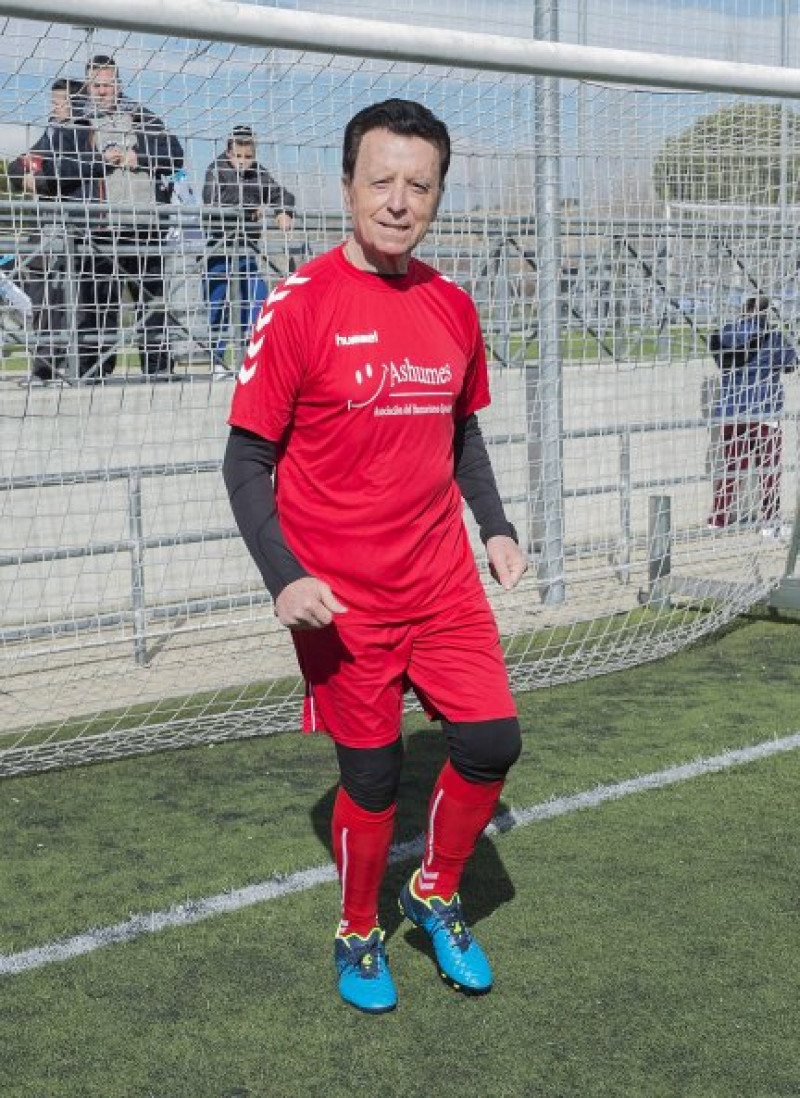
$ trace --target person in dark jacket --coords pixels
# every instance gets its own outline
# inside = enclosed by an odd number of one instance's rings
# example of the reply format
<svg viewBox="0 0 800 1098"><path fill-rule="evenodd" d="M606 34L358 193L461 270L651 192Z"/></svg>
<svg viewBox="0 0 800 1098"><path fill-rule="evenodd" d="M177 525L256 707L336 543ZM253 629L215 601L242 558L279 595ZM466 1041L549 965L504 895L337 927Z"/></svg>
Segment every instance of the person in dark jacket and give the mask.
<svg viewBox="0 0 800 1098"><path fill-rule="evenodd" d="M121 292L127 287L136 307L136 326L142 372L151 377L171 375L172 371L164 306L164 261L162 244L168 226L157 217L157 206L170 203L174 173L182 167L184 154L179 140L169 133L160 118L122 93L116 59L100 54L87 64L83 113L94 129L96 146L102 162L102 175L96 183L94 197L109 203L109 211L100 222L95 216L78 267L80 305L78 322L79 368L81 376L98 378L112 372L115 361L113 347L118 337Z"/></svg>
<svg viewBox="0 0 800 1098"><path fill-rule="evenodd" d="M223 153L207 167L202 195L204 205L236 208L239 216L221 220L210 229L209 240L212 250L207 262L206 294L210 309L211 342L216 374L228 373L224 366L226 334L231 323L231 291L238 275L238 293L241 329L240 342L254 323L268 289L259 272L259 243L265 218L272 216L280 229L287 233L293 224L294 196L275 181L270 172L257 161L254 133L249 126L237 126L233 130Z"/></svg>
<svg viewBox="0 0 800 1098"><path fill-rule="evenodd" d="M74 106L81 99L82 81L60 78L52 82L49 119L46 129L28 151L11 162L7 170L9 181L14 189L28 195L51 199L76 200L84 197L91 191L91 180L96 161L91 128L85 120L74 118Z"/></svg>
<svg viewBox="0 0 800 1098"><path fill-rule="evenodd" d="M764 536L775 536L780 530L780 471L782 444L781 421L785 398L782 374L796 366L796 351L780 330L769 324L770 301L765 295L748 298L738 320L711 334L709 347L721 371L719 387L713 410L714 417L720 421L722 441L722 468L715 480L710 528L723 528L731 522L731 509L742 474L749 470L757 474L759 486L758 507Z"/></svg>
<svg viewBox="0 0 800 1098"><path fill-rule="evenodd" d="M102 166L94 147L93 132L88 122L75 119L75 104L79 101L83 86L81 81L59 78L51 84L49 121L45 131L26 153L16 158L7 168L11 188L33 199L54 203L79 202L92 195L93 183ZM65 340L60 334L67 324L64 308L63 275L65 265L66 227L56 216L46 216L42 213L41 230L28 240L36 249L22 271L22 282L32 304L33 351L31 376L24 383L37 386L60 380L64 369Z"/></svg>

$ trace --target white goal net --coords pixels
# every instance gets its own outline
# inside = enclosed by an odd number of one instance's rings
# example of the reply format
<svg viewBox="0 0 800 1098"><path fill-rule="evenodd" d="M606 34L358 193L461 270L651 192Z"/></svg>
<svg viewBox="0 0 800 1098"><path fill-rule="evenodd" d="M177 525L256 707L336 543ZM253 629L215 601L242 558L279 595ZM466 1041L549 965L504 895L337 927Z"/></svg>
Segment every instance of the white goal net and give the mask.
<svg viewBox="0 0 800 1098"><path fill-rule="evenodd" d="M448 122L455 154L440 218L419 253L475 296L489 350L493 403L481 421L505 504L531 558L530 575L512 596L486 583L501 626L513 683L519 691L620 669L667 654L719 628L766 596L795 568L800 374L790 370L800 310L800 134L797 20L765 3L670 5L656 22L649 4L563 0L560 5L458 0L404 5L402 20L417 25L421 60L380 58L381 34L372 57L308 47L307 37L272 47L197 37L188 13L185 38L147 24L116 30L87 2L72 1L73 23L19 18L18 5L0 2L0 151L5 163L0 200L0 774L299 727L300 690L291 645L233 524L220 474L232 388L254 309L288 272L341 240L347 229L339 197L341 136L348 117L370 102L393 96L419 99ZM665 56L638 85L615 53L581 79L572 59L560 79L511 63L508 70L428 59L425 27L489 32L527 44L536 36L600 51L611 46L668 55L736 59L715 69L716 91L683 85ZM748 415L728 409L709 341L762 297L759 307L787 355L773 405ZM226 198L212 174L233 142L246 145L273 181L249 205ZM327 16L391 19L377 3L309 3L324 41ZM769 97L750 64L785 68L786 95ZM119 78L113 110L98 107L97 71ZM119 148L119 172L88 169L109 147ZM58 91L68 98L69 119L50 118ZM237 5L264 18L288 5Z"/></svg>

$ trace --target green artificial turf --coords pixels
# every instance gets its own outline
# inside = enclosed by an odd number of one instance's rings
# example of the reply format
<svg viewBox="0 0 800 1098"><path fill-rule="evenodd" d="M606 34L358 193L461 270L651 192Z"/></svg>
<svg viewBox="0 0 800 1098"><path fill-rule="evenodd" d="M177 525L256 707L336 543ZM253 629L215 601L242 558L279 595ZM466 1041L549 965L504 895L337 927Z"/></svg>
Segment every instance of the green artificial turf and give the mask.
<svg viewBox="0 0 800 1098"><path fill-rule="evenodd" d="M0 1092L10 1098L389 1098L438 1095L469 1098L766 1098L800 1094L797 1048L800 885L796 819L800 784L800 755L794 752L483 838L463 881L464 906L497 972L497 988L485 999L462 999L438 980L422 934L401 923L393 901L410 867L394 863L387 873L381 910L401 1005L393 1015L368 1019L341 1005L335 991L330 951L339 891L329 884L0 979ZM328 822L336 775L325 738L284 735L11 779L0 782L0 953L8 955L66 936L330 861ZM503 806L519 808L800 731L800 632L795 622L753 618L670 659L602 678L536 692L520 699L526 748L504 791ZM440 734L416 716L410 722L396 838L412 838L423 829L427 796L443 756Z"/></svg>

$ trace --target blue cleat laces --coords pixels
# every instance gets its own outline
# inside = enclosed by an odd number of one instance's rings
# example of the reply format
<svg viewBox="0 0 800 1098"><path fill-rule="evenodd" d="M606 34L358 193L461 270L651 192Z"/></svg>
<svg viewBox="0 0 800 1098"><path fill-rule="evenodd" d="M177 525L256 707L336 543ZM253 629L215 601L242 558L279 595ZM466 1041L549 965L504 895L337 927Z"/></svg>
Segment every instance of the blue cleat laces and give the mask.
<svg viewBox="0 0 800 1098"><path fill-rule="evenodd" d="M493 974L483 951L465 922L458 892L449 901L435 895L427 899L418 898L413 889L416 873L402 890L399 899L401 913L426 932L432 943L439 973L443 980L456 990L472 995L485 994L492 988Z"/></svg>
<svg viewBox="0 0 800 1098"><path fill-rule="evenodd" d="M394 1009L397 1004L397 992L388 968L384 943L384 932L376 926L366 938L355 933L335 937L334 959L338 977L338 990L343 1000L357 1009L367 1013L383 1013Z"/></svg>

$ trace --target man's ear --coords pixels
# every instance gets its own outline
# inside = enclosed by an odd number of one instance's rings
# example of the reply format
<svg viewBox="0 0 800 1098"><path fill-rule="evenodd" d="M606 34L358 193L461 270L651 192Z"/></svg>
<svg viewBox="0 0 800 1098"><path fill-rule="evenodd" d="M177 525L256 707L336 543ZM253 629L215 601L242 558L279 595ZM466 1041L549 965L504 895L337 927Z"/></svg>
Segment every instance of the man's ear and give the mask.
<svg viewBox="0 0 800 1098"><path fill-rule="evenodd" d="M352 212L351 199L351 181L342 175L341 180L341 185L343 202L345 207L348 212Z"/></svg>

